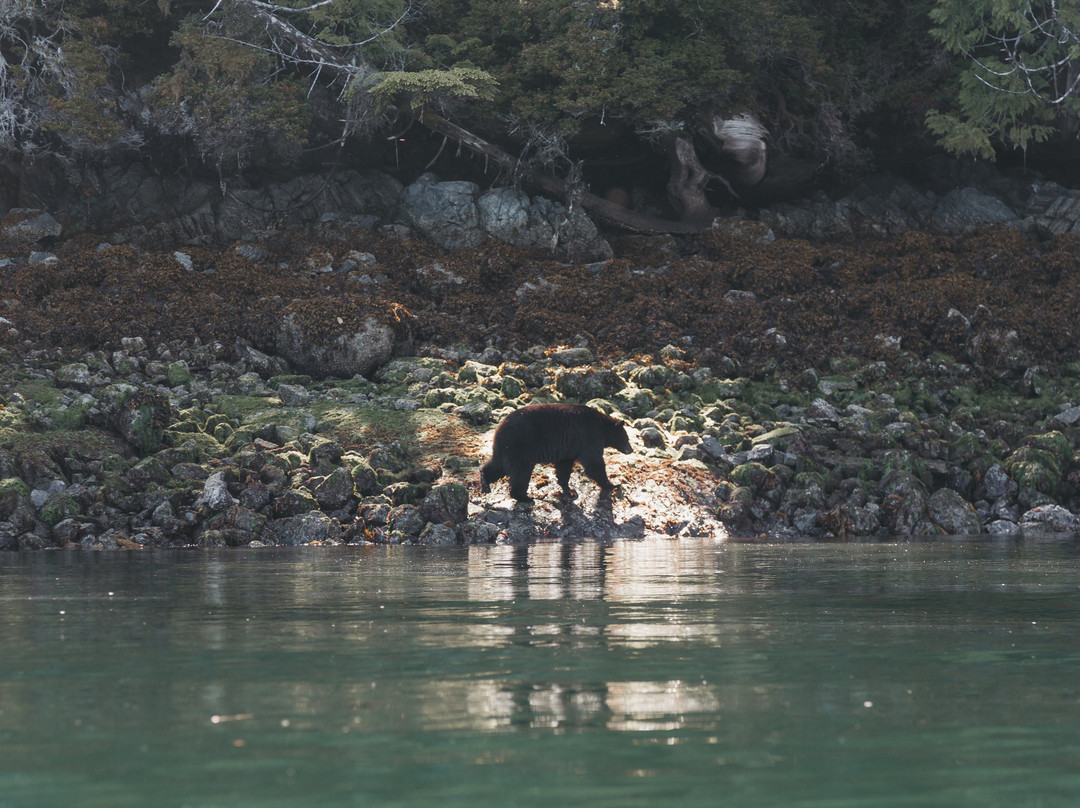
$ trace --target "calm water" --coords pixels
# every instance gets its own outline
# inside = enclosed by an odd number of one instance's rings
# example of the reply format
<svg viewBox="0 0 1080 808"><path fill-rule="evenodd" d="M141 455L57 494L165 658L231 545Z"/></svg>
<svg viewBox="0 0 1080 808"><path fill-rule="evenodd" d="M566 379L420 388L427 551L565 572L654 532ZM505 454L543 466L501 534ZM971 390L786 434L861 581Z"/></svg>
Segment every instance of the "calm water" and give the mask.
<svg viewBox="0 0 1080 808"><path fill-rule="evenodd" d="M897 806L1074 806L1080 803L1080 544L991 544L739 545L683 540L487 548L354 548L278 551L0 555L0 807L337 806L669 806L854 807Z"/></svg>

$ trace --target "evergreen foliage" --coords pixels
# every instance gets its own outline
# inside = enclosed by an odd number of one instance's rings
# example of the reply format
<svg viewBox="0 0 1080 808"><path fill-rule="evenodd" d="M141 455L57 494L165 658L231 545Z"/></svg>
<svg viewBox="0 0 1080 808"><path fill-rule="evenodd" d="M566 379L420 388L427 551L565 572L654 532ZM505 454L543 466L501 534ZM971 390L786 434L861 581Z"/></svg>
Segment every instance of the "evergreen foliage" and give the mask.
<svg viewBox="0 0 1080 808"><path fill-rule="evenodd" d="M1060 132L1074 129L1080 106L1080 2L1076 0L1044 0L1040 2L1017 2L1013 0L938 0L930 15L934 25L930 32L951 53L964 57L967 63L955 84L951 105L944 110L929 111L926 124L949 151L993 159L998 145L1025 150L1033 144L1044 142Z"/></svg>
<svg viewBox="0 0 1080 808"><path fill-rule="evenodd" d="M140 147L162 134L181 138L219 172L286 162L305 144L332 137L368 137L398 113L434 104L445 114L477 121L561 145L611 122L658 142L668 133L701 134L710 118L752 113L768 127L773 148L843 167L867 160L865 128L886 116L917 139L924 126L953 152L992 157L1000 144L1024 148L1074 128L1077 112L1080 0L866 0L426 0L217 0L1 0L0 5L0 156L48 153L79 159Z"/></svg>

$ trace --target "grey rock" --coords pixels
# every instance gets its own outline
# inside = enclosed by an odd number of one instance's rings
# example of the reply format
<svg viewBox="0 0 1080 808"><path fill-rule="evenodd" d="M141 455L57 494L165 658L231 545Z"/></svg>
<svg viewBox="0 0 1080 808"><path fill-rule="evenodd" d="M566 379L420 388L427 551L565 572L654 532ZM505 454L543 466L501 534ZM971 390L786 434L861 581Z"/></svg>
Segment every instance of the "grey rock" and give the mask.
<svg viewBox="0 0 1080 808"><path fill-rule="evenodd" d="M317 377L337 376L346 378L357 375L367 375L399 353L406 351L410 343L407 327L395 328L368 316L360 330L351 333L317 340L306 335L290 313L282 319L276 337L277 350L294 368Z"/></svg>
<svg viewBox="0 0 1080 808"><path fill-rule="evenodd" d="M276 389L277 396L285 406L305 406L311 401L311 395L309 391L301 385L287 384L282 384Z"/></svg>
<svg viewBox="0 0 1080 808"><path fill-rule="evenodd" d="M974 187L965 187L948 192L938 203L931 217L931 226L944 233L951 235L960 235L969 233L980 227L1017 220L1017 214L997 196Z"/></svg>
<svg viewBox="0 0 1080 808"><path fill-rule="evenodd" d="M648 426L639 430L639 436L644 446L648 448L662 448L666 446L666 439L662 431L656 427L652 426Z"/></svg>
<svg viewBox="0 0 1080 808"><path fill-rule="evenodd" d="M825 400L821 398L814 398L808 406L806 412L806 420L813 423L826 424L837 424L840 420L840 416L835 407Z"/></svg>
<svg viewBox="0 0 1080 808"><path fill-rule="evenodd" d="M224 472L219 471L210 475L205 482L202 492L196 502L197 506L204 507L212 512L220 512L237 503L228 490Z"/></svg>
<svg viewBox="0 0 1080 808"><path fill-rule="evenodd" d="M456 529L450 525L438 524L428 524L420 534L419 539L420 544L436 546L445 546L454 545L459 543L458 533Z"/></svg>
<svg viewBox="0 0 1080 808"><path fill-rule="evenodd" d="M87 364L77 362L61 366L56 372L56 380L59 385L65 387L71 387L83 391L89 391L93 386L95 380Z"/></svg>
<svg viewBox="0 0 1080 808"><path fill-rule="evenodd" d="M489 235L501 241L523 248L556 252L584 262L603 261L614 256L611 247L599 234L594 223L578 208L570 215L563 204L539 196L531 198L520 189L505 187L491 190L479 197L477 204L481 228Z"/></svg>
<svg viewBox="0 0 1080 808"><path fill-rule="evenodd" d="M448 523L456 525L464 521L468 515L469 494L466 487L458 483L448 483L440 485L433 486L419 506L420 515L428 522L439 524Z"/></svg>
<svg viewBox="0 0 1080 808"><path fill-rule="evenodd" d="M418 507L410 504L402 504L392 508L387 517L387 532L397 532L410 537L418 537L427 523L420 513Z"/></svg>
<svg viewBox="0 0 1080 808"><path fill-rule="evenodd" d="M1020 527L1016 523L1002 519L989 522L986 527L987 533L998 536L1016 536L1020 534Z"/></svg>
<svg viewBox="0 0 1080 808"><path fill-rule="evenodd" d="M440 182L434 174L425 173L405 189L401 202L406 221L418 229L434 242L448 249L475 248L483 244L484 236L480 229L480 216L476 202L480 189L475 183L462 181Z"/></svg>
<svg viewBox="0 0 1080 808"><path fill-rule="evenodd" d="M299 546L329 540L339 540L341 536L341 528L339 523L330 517L317 511L312 511L305 513L268 522L268 531L279 544L286 546Z"/></svg>
<svg viewBox="0 0 1080 808"><path fill-rule="evenodd" d="M1067 426L1075 425L1080 419L1080 406L1074 406L1066 409L1054 416L1054 419Z"/></svg>
<svg viewBox="0 0 1080 808"><path fill-rule="evenodd" d="M346 468L337 468L317 483L312 490L313 495L321 507L333 510L342 507L353 496L354 486L351 475Z"/></svg>
<svg viewBox="0 0 1080 808"><path fill-rule="evenodd" d="M0 233L6 239L18 244L29 245L47 238L54 238L60 236L62 232L62 226L52 215L42 210L25 208L12 208L0 222Z"/></svg>
<svg viewBox="0 0 1080 808"><path fill-rule="evenodd" d="M975 508L957 492L951 489L939 489L929 496L927 503L927 510L929 518L947 533L958 535L975 534L981 532L981 522Z"/></svg>
<svg viewBox="0 0 1080 808"><path fill-rule="evenodd" d="M988 469L984 476L983 483L987 499L995 500L1007 495L1014 494L1018 491L1018 484L999 465L995 464Z"/></svg>
<svg viewBox="0 0 1080 808"><path fill-rule="evenodd" d="M1019 527L1021 532L1024 536L1032 536L1051 533L1071 533L1080 531L1080 516L1073 514L1065 508L1056 504L1046 504L1034 507L1024 513Z"/></svg>
<svg viewBox="0 0 1080 808"><path fill-rule="evenodd" d="M59 263L60 258L51 252L37 251L32 251L28 258L28 264L33 265L49 265Z"/></svg>

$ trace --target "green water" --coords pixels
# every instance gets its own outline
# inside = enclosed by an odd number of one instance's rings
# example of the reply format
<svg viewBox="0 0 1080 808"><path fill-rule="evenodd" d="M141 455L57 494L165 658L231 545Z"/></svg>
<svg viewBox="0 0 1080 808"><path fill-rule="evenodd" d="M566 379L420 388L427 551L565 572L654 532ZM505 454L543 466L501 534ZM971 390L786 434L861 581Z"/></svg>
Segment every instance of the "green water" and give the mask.
<svg viewBox="0 0 1080 808"><path fill-rule="evenodd" d="M385 547L217 552L0 554L0 808L62 807L484 806L813 806L1074 806L1080 804L1080 545L1074 542L1001 545L969 543L744 546L682 540L446 549Z"/></svg>

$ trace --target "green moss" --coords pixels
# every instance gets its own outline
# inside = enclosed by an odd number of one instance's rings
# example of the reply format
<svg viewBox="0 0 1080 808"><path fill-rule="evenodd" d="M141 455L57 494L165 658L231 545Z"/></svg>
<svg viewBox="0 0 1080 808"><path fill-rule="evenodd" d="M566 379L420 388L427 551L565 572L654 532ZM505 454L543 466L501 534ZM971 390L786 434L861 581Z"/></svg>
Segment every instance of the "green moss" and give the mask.
<svg viewBox="0 0 1080 808"><path fill-rule="evenodd" d="M260 396L232 395L223 395L215 398L214 403L219 413L224 415L236 422L247 422L258 415L265 415L268 420L276 416L281 407L280 402L276 399Z"/></svg>
<svg viewBox="0 0 1080 808"><path fill-rule="evenodd" d="M778 482L775 473L761 463L753 462L736 466L729 475L730 480L738 486L749 488L756 492L774 488Z"/></svg>
<svg viewBox="0 0 1080 808"><path fill-rule="evenodd" d="M49 525L54 526L65 519L79 514L80 510L78 504L73 497L65 492L51 494L42 506L39 514L42 521Z"/></svg>

